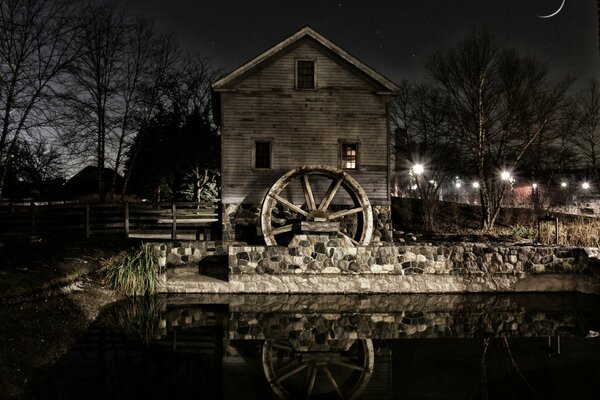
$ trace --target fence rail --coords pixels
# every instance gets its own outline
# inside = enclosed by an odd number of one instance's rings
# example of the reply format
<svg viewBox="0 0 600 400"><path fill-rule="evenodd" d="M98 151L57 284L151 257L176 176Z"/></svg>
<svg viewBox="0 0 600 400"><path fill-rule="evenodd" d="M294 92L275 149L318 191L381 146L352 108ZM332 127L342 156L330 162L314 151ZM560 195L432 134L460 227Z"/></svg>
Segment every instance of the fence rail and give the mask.
<svg viewBox="0 0 600 400"><path fill-rule="evenodd" d="M33 203L23 204L0 205L0 235L49 235L62 234L91 236L106 235L123 235L130 238L163 239L187 239L208 240L218 238L220 230L219 225L218 203L175 202L171 203L120 203L106 204L74 203L61 204Z"/></svg>

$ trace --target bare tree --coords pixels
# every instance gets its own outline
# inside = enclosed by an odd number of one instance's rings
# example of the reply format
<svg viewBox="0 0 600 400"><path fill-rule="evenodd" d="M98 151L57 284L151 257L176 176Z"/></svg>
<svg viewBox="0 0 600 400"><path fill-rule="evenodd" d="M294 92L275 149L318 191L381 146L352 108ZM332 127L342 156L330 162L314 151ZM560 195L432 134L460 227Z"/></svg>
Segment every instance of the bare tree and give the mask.
<svg viewBox="0 0 600 400"><path fill-rule="evenodd" d="M600 179L600 139L600 83L596 80L591 80L588 84L584 91L577 96L574 103L575 107L574 113L576 124L576 132L573 138L574 146L579 150L583 162L597 175L596 178Z"/></svg>
<svg viewBox="0 0 600 400"><path fill-rule="evenodd" d="M169 108L172 102L170 93L179 87L182 75L182 57L178 46L172 35L160 35L150 42L151 43L149 58L145 60L147 64L135 91L135 111L132 116L136 131L135 146L131 149L131 143L128 165L125 171L125 175L122 193L125 197L131 178L132 171L135 167L146 136L148 124L159 109Z"/></svg>
<svg viewBox="0 0 600 400"><path fill-rule="evenodd" d="M30 129L48 123L47 103L54 97L53 87L60 75L64 73L78 54L78 45L75 40L80 31L81 26L75 23L73 1L59 0L49 2L42 0L3 0L0 4L0 162L0 196L2 192L5 177L13 156L24 133Z"/></svg>
<svg viewBox="0 0 600 400"><path fill-rule="evenodd" d="M110 188L110 198L113 198L116 187L116 180L126 151L131 144L130 137L139 130L141 117L139 111L136 119L136 110L140 110L140 86L149 79L152 58L159 40L152 24L144 19L137 19L130 30L123 54L121 84L118 92L122 105L120 109L121 113L118 117L116 145L116 150L113 179Z"/></svg>
<svg viewBox="0 0 600 400"><path fill-rule="evenodd" d="M482 228L488 229L492 228L498 215L502 201L511 184L510 178L500 180L500 171L513 172L520 164L526 152L539 135L551 126L558 117L568 84L553 84L549 81L546 68L532 57L522 56L515 50L501 43L487 32L481 31L472 35L457 46L434 54L429 65L429 71L446 97L452 111L452 121L458 134L454 139L464 147L478 174L482 211Z"/></svg>
<svg viewBox="0 0 600 400"><path fill-rule="evenodd" d="M65 144L73 152L84 155L93 154L98 168L98 191L101 202L105 201L106 193L104 173L107 157L110 152L111 139L119 125L119 118L123 104L119 96L122 85L125 51L125 41L130 29L126 15L110 5L103 5L88 8L83 15L84 29L78 40L83 50L71 69L70 79L64 85L63 99L65 100L67 117L62 137Z"/></svg>
<svg viewBox="0 0 600 400"><path fill-rule="evenodd" d="M391 113L393 126L396 133L395 138L395 155L398 167L402 170L403 180L403 186L410 186L410 191L415 193L422 199L424 208L424 220L425 228L429 229L433 228L434 201L440 197L441 189L445 182L457 169L459 152L449 131L452 127L448 123L448 112L445 100L439 91L430 85L425 84L414 86L405 81L400 84L401 90L392 105ZM422 171L416 169L417 164L423 167Z"/></svg>

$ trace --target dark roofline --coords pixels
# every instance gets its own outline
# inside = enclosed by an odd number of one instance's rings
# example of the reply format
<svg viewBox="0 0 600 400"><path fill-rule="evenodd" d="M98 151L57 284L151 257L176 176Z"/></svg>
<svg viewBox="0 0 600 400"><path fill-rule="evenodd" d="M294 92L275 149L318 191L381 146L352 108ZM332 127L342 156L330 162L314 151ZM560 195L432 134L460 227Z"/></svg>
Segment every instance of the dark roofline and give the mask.
<svg viewBox="0 0 600 400"><path fill-rule="evenodd" d="M266 61L288 47L305 37L309 37L316 41L372 79L384 87L389 93L383 91L379 94L394 94L399 91L399 87L393 82L377 72L373 69L360 61L355 57L321 35L310 27L306 27L302 29L233 71L213 84L212 87L214 91L219 91L226 90L225 86L240 77L244 75L258 65Z"/></svg>

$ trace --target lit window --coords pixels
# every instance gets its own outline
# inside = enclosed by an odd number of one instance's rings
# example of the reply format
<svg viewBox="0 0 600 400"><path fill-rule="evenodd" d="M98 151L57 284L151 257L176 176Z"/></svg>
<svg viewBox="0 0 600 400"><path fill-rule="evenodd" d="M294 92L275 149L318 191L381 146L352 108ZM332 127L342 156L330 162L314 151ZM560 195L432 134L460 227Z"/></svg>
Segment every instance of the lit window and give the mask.
<svg viewBox="0 0 600 400"><path fill-rule="evenodd" d="M314 61L310 60L297 60L297 89L315 89L315 68Z"/></svg>
<svg viewBox="0 0 600 400"><path fill-rule="evenodd" d="M271 142L265 141L255 141L255 168L260 169L271 169Z"/></svg>
<svg viewBox="0 0 600 400"><path fill-rule="evenodd" d="M342 168L347 169L357 169L357 153L358 145L355 143L343 143L341 146L341 160Z"/></svg>

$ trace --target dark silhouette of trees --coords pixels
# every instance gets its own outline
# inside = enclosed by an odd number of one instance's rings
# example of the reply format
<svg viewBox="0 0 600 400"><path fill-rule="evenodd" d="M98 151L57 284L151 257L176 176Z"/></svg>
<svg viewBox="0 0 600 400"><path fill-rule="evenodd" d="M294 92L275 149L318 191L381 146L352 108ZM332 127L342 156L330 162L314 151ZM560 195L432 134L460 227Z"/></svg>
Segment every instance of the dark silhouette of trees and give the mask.
<svg viewBox="0 0 600 400"><path fill-rule="evenodd" d="M407 187L421 199L424 207L424 228L429 229L433 228L434 205L441 193L441 189L450 176L456 172L461 163L460 151L456 145L450 131L453 127L449 123L449 116L446 102L440 91L428 84L413 85L403 80L400 86L401 90L392 105L391 110L392 126L395 132L395 156L400 158L396 164L401 168L400 175L405 178L401 180L403 186ZM414 170L416 165L423 165L423 171Z"/></svg>
<svg viewBox="0 0 600 400"><path fill-rule="evenodd" d="M584 165L592 171L596 180L600 181L600 83L596 80L591 80L583 90L575 96L574 107L574 118L576 126L576 131L573 137L573 143L580 155L580 158Z"/></svg>
<svg viewBox="0 0 600 400"><path fill-rule="evenodd" d="M217 196L217 182L219 174L220 149L218 131L212 120L210 101L210 85L215 75L202 59L187 59L169 79L169 90L165 91L158 106L158 111L137 136L128 158L126 174L130 183L131 192L159 201L166 199L197 201L214 200Z"/></svg>
<svg viewBox="0 0 600 400"><path fill-rule="evenodd" d="M470 36L455 47L435 53L431 59L428 67L431 75L447 102L450 112L450 123L454 128L449 132L455 132L454 139L465 151L464 155L475 168L479 180L482 211L482 228L488 229L492 228L498 215L501 203L511 183L511 179L501 179L500 174L503 170L511 173L520 166L528 150L539 136L552 127L560 117L560 112L564 104L568 83L552 84L549 79L546 67L532 57L519 54L516 50L507 46L485 31L480 31Z"/></svg>
<svg viewBox="0 0 600 400"><path fill-rule="evenodd" d="M79 53L80 44L74 39L80 34L82 25L73 18L74 10L73 2L65 0L46 1L42 0L3 0L0 4L0 196L2 193L6 174L24 137L34 128L51 124L52 115L48 113L53 100L55 86Z"/></svg>

